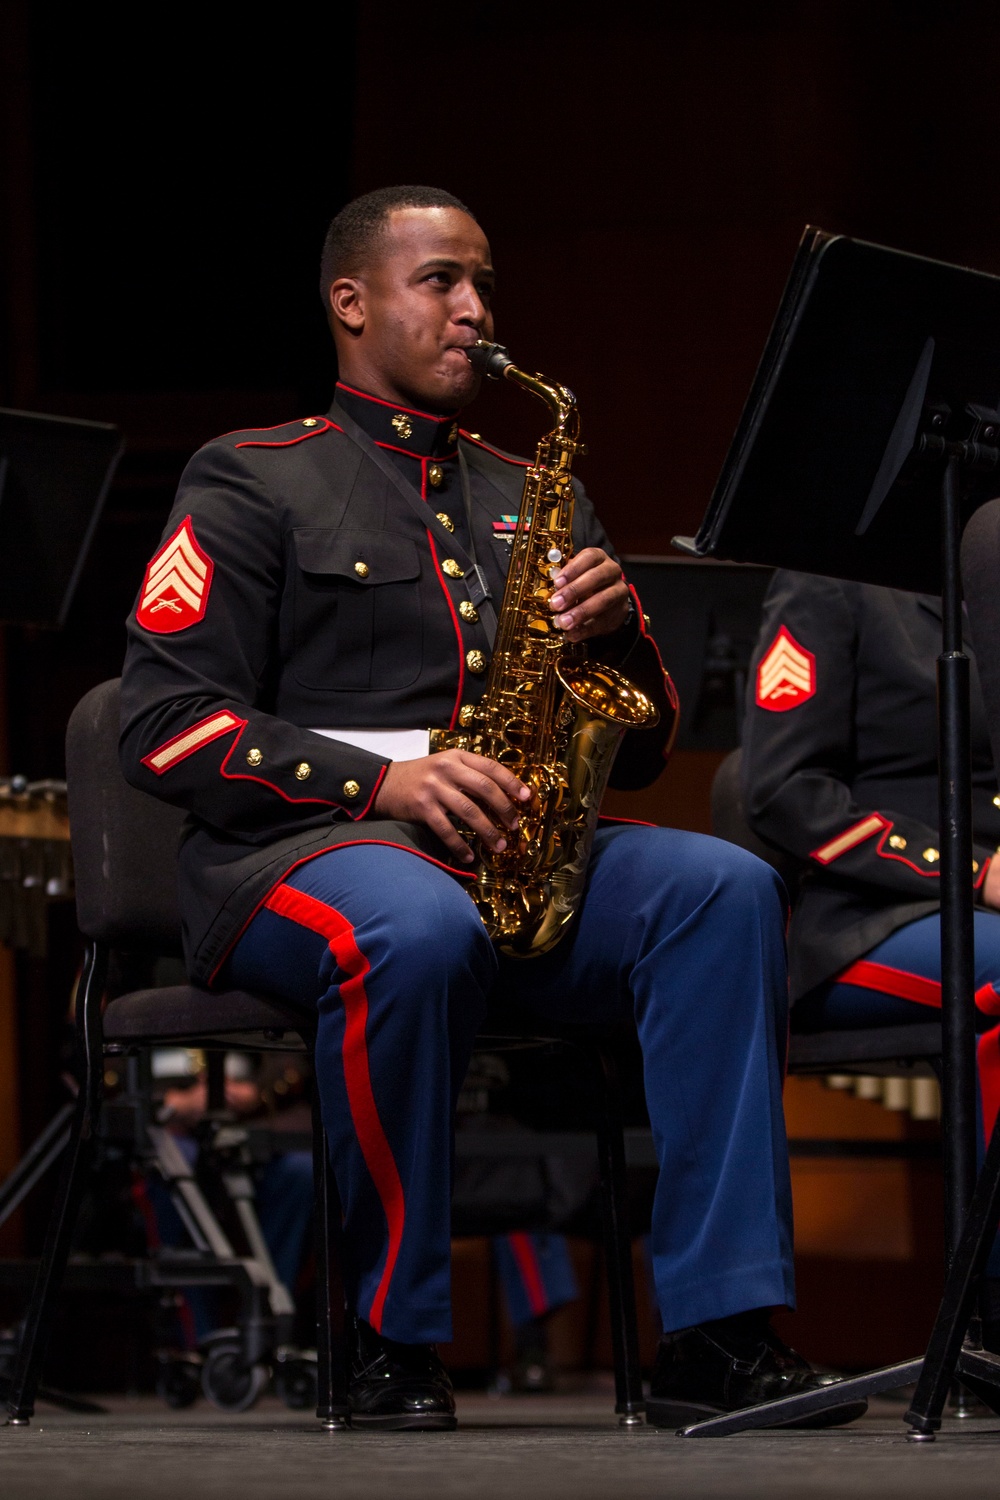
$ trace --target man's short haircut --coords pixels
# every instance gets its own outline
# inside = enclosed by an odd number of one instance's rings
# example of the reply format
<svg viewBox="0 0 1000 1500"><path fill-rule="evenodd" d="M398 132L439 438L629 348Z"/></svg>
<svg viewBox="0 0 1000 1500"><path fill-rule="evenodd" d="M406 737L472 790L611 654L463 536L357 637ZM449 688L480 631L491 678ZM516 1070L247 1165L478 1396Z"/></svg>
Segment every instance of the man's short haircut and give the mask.
<svg viewBox="0 0 1000 1500"><path fill-rule="evenodd" d="M434 187L414 185L397 185L372 191L349 202L333 219L326 234L321 261L320 295L327 311L329 288L338 276L359 274L383 235L390 214L397 209L409 207L441 207L457 209L475 220L475 216L469 208L452 194Z"/></svg>

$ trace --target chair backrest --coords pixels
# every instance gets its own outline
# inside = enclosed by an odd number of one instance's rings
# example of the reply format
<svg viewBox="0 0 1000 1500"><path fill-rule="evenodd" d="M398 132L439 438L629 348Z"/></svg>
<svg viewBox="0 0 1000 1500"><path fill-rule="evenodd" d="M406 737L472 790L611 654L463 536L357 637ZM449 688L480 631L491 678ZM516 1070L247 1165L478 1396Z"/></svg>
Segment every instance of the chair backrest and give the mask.
<svg viewBox="0 0 1000 1500"><path fill-rule="evenodd" d="M794 896L802 871L801 863L793 856L782 852L767 844L752 831L744 814L740 774L741 764L741 752L738 748L727 755L718 768L713 779L711 791L711 827L714 835L733 843L753 853L777 870L784 880L790 896Z"/></svg>
<svg viewBox="0 0 1000 1500"><path fill-rule="evenodd" d="M78 922L84 936L131 949L147 949L164 954L180 952L180 921L177 893L177 853L184 812L129 786L122 773L118 756L120 701L120 680L114 679L92 688L76 706L67 725L66 746L67 785Z"/></svg>

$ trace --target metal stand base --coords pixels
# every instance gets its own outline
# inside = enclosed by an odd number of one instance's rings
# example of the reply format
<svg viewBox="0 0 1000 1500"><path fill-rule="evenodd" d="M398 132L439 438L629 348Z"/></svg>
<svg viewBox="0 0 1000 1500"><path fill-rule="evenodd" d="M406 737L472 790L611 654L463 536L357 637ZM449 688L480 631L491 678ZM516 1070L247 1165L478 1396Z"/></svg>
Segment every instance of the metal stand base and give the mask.
<svg viewBox="0 0 1000 1500"><path fill-rule="evenodd" d="M646 1426L645 1418L641 1412L628 1412L619 1416L618 1426L627 1430L637 1430Z"/></svg>
<svg viewBox="0 0 1000 1500"><path fill-rule="evenodd" d="M810 1416L818 1415L834 1406L853 1399L865 1398L910 1384L919 1378L924 1362L923 1358L917 1358L830 1384L812 1391L760 1404L707 1420L680 1430L679 1437L719 1437L755 1429L786 1426Z"/></svg>

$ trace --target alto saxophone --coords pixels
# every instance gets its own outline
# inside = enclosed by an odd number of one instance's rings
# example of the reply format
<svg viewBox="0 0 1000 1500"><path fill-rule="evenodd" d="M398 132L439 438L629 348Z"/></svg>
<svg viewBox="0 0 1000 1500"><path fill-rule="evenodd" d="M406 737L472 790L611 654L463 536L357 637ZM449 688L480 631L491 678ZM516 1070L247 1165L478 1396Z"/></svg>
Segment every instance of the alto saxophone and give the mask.
<svg viewBox="0 0 1000 1500"><path fill-rule="evenodd" d="M574 502L571 464L582 443L576 397L564 387L518 369L502 346L482 341L466 352L476 368L495 379L504 377L544 401L556 424L540 440L534 464L527 469L492 659L482 700L464 715L461 730L432 732L431 750L460 748L486 756L509 768L533 793L531 802L519 812L519 832L499 854L477 837L472 895L493 942L508 956L527 957L545 953L562 938L580 903L600 805L620 742L626 729L655 726L660 713L648 697L616 670L589 660L585 645L569 642L555 626L548 602L554 588L552 580L571 555Z"/></svg>

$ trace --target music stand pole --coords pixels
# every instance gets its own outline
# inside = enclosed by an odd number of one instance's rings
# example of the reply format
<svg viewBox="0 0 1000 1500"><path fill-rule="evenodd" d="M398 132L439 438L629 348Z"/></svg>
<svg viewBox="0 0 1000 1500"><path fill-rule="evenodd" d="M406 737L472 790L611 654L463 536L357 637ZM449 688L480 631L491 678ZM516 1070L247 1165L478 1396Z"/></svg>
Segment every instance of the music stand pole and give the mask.
<svg viewBox="0 0 1000 1500"><path fill-rule="evenodd" d="M939 838L941 862L942 1084L942 1146L944 1162L946 1246L949 1267L960 1240L976 1184L976 1108L974 980L974 934L972 880L973 855L970 756L970 662L963 648L961 575L960 570L961 521L960 508L962 468L960 458L953 454L946 461L942 481L942 651L937 663L939 759Z"/></svg>

